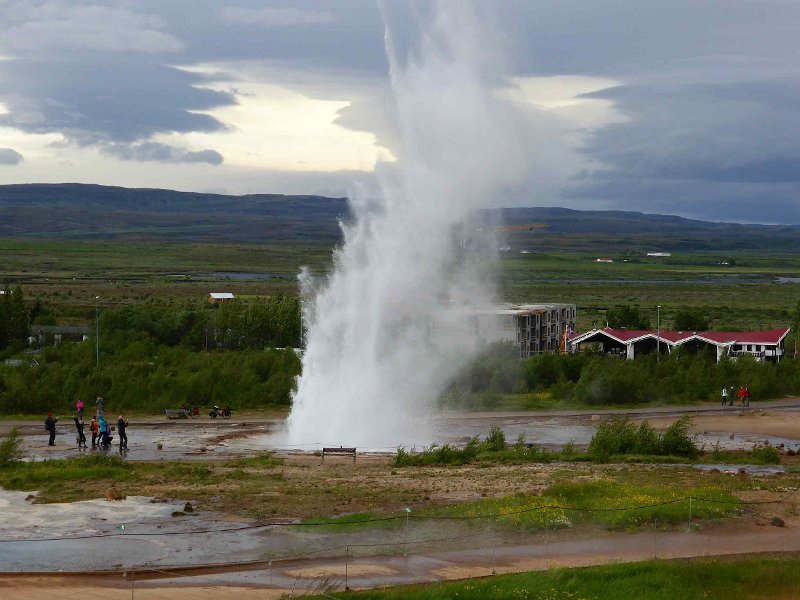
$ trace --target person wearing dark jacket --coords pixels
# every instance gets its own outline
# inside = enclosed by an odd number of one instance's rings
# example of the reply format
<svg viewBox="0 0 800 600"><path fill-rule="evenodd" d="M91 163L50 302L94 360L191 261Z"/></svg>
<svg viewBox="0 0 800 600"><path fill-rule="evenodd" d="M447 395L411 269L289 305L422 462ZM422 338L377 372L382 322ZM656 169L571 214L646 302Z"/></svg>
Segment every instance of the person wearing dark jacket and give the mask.
<svg viewBox="0 0 800 600"><path fill-rule="evenodd" d="M128 422L121 414L117 422L117 427L119 438L119 443L120 449L127 449L127 440L126 429Z"/></svg>
<svg viewBox="0 0 800 600"><path fill-rule="evenodd" d="M73 417L78 435L77 441L79 450L81 447L85 448L87 447L86 442L86 437L84 433L84 423L82 418L77 417Z"/></svg>
<svg viewBox="0 0 800 600"><path fill-rule="evenodd" d="M45 428L49 434L49 446L55 446L56 424L59 418L54 418L53 413L49 411L47 417L45 421Z"/></svg>

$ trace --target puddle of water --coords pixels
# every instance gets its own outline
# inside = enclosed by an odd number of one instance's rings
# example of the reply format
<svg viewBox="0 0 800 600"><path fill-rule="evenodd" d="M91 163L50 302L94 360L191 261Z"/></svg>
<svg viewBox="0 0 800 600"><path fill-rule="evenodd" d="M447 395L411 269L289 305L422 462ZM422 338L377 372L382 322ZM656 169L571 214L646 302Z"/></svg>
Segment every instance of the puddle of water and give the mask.
<svg viewBox="0 0 800 600"><path fill-rule="evenodd" d="M713 448L717 443L721 449L730 451L733 450L750 451L756 443L766 443L774 447L779 447L782 443L785 448L797 449L799 446L797 440L776 436L748 433L737 433L733 434L718 432L709 432L696 435L698 445L703 446L707 449Z"/></svg>
<svg viewBox="0 0 800 600"><path fill-rule="evenodd" d="M0 539L12 539L30 538L33 531L35 537L62 537L78 535L90 535L119 532L118 527L124 524L127 531L147 529L151 525L170 519L173 511L182 510L184 504L175 502L167 503L152 503L151 498L137 496L118 501L111 501L98 499L66 503L36 504L26 498L33 495L29 492L8 491L0 489L0 512L4 516L0 523Z"/></svg>
<svg viewBox="0 0 800 600"><path fill-rule="evenodd" d="M240 422L225 422L224 424L206 425L199 423L177 425L169 423L160 424L138 425L128 429L128 450L123 455L126 459L154 461L182 459L189 460L239 457L238 450L229 448L220 438L242 434L254 431L267 431L271 424L251 425L245 431ZM120 455L117 438L112 441L112 447L106 450L89 448L81 451L75 445L74 432L60 430L56 438L56 446L48 447L46 436L26 435L23 439L23 448L27 455L27 460L70 458L102 452L111 455Z"/></svg>
<svg viewBox="0 0 800 600"><path fill-rule="evenodd" d="M693 468L704 471L718 470L724 473L731 473L735 474L741 471L743 471L751 475L762 476L773 475L786 472L782 466L774 465L720 464L693 464Z"/></svg>
<svg viewBox="0 0 800 600"><path fill-rule="evenodd" d="M526 443L549 448L560 447L572 441L579 447L587 446L595 430L594 426L578 424L563 419L527 417L502 420L493 418L482 421L474 419L440 419L435 422L432 437L400 440L387 440L386 446L358 448L358 452L394 452L399 447L419 450L429 446L433 443L440 445L447 443L455 445L463 445L476 436L482 439L488 436L492 427L501 427L508 443L514 443L522 434ZM244 452L255 449L287 451L293 450L308 451L318 451L325 447L350 447L347 440L309 441L302 443L286 445L283 438L283 429L279 427L267 434L229 440L223 443L230 449Z"/></svg>

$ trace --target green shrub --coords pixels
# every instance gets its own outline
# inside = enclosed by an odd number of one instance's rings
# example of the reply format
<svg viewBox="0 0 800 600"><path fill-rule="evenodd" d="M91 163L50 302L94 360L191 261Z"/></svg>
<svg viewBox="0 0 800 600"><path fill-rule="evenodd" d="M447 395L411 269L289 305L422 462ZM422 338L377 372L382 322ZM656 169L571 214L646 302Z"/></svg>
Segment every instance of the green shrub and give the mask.
<svg viewBox="0 0 800 600"><path fill-rule="evenodd" d="M631 455L654 456L672 456L693 459L697 458L700 452L689 432L692 422L690 416L686 415L672 423L664 433L660 435L645 421L637 429L628 417L615 417L600 424L590 443L588 452L595 461L602 462L608 461L613 457Z"/></svg>
<svg viewBox="0 0 800 600"><path fill-rule="evenodd" d="M780 464L780 455L777 449L772 446L768 443L755 443L750 454L752 459L752 460L758 464Z"/></svg>
<svg viewBox="0 0 800 600"><path fill-rule="evenodd" d="M21 461L24 457L24 452L22 448L22 438L20 430L15 427L0 441L0 468L8 466Z"/></svg>
<svg viewBox="0 0 800 600"><path fill-rule="evenodd" d="M615 417L601 423L590 441L589 453L597 459L602 461L607 460L613 455L628 454L632 452L636 444L636 438L637 430L628 417Z"/></svg>
<svg viewBox="0 0 800 600"><path fill-rule="evenodd" d="M507 446L504 433L501 428L496 426L491 428L489 436L481 443L481 450L489 452L502 451L506 450Z"/></svg>
<svg viewBox="0 0 800 600"><path fill-rule="evenodd" d="M643 421L637 431L633 449L633 453L641 455L658 455L661 451L661 440L659 434L651 427L647 421Z"/></svg>
<svg viewBox="0 0 800 600"><path fill-rule="evenodd" d="M694 459L698 457L700 452L689 432L692 422L692 418L688 415L684 415L670 425L661 437L660 452L657 454L667 455L682 456L687 458Z"/></svg>
<svg viewBox="0 0 800 600"><path fill-rule="evenodd" d="M394 466L452 465L460 465L469 463L477 458L480 443L477 438L473 438L463 449L447 444L441 446L434 444L425 448L419 453L410 453L400 446L394 461Z"/></svg>

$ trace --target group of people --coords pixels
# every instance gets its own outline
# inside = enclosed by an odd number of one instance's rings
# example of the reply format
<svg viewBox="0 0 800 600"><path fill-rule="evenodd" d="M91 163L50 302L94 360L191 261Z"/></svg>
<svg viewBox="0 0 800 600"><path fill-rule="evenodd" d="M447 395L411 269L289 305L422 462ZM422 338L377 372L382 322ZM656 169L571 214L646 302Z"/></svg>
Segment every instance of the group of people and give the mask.
<svg viewBox="0 0 800 600"><path fill-rule="evenodd" d="M111 434L115 427L109 424L105 417L104 410L104 399L98 395L95 402L96 406L95 413L89 425L92 439L91 448L110 449L113 438ZM85 404L79 397L76 402L76 414L73 418L77 432L78 449L88 448L83 417ZM126 432L128 421L120 414L116 426L116 431L118 432L120 453L127 450L128 440ZM55 445L56 425L59 419L53 416L53 412L49 412L45 421L45 429L49 432L49 446Z"/></svg>
<svg viewBox="0 0 800 600"><path fill-rule="evenodd" d="M749 406L751 397L751 394L747 386L740 386L737 392L733 386L729 388L723 387L721 394L722 406L726 405L733 406L735 400L737 397L741 406Z"/></svg>

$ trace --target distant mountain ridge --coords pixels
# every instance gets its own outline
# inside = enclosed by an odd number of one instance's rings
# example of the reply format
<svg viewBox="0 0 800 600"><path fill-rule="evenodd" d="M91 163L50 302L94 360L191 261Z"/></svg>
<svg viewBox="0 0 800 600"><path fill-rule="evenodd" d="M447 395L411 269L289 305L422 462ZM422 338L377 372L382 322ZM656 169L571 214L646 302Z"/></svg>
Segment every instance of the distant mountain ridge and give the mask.
<svg viewBox="0 0 800 600"><path fill-rule="evenodd" d="M301 241L333 243L340 238L338 219L348 215L346 199L317 196L289 196L277 194L254 194L241 196L173 191L161 189L136 189L86 184L20 184L0 186L0 237L25 237L67 239L172 239L180 241L281 242Z"/></svg>
<svg viewBox="0 0 800 600"><path fill-rule="evenodd" d="M143 189L67 183L0 185L0 237L85 240L147 240L195 242L278 243L315 243L331 245L340 240L339 220L349 218L347 199L308 195L252 194L239 196L154 189ZM800 251L800 226L715 223L670 216L621 211L586 211L549 207L489 209L485 214L491 222L510 224L545 223L547 227L534 233L524 231L507 234L514 246L536 248L554 244L575 249L586 249L602 246L618 250L647 248L664 250L683 249L705 250L760 249Z"/></svg>

